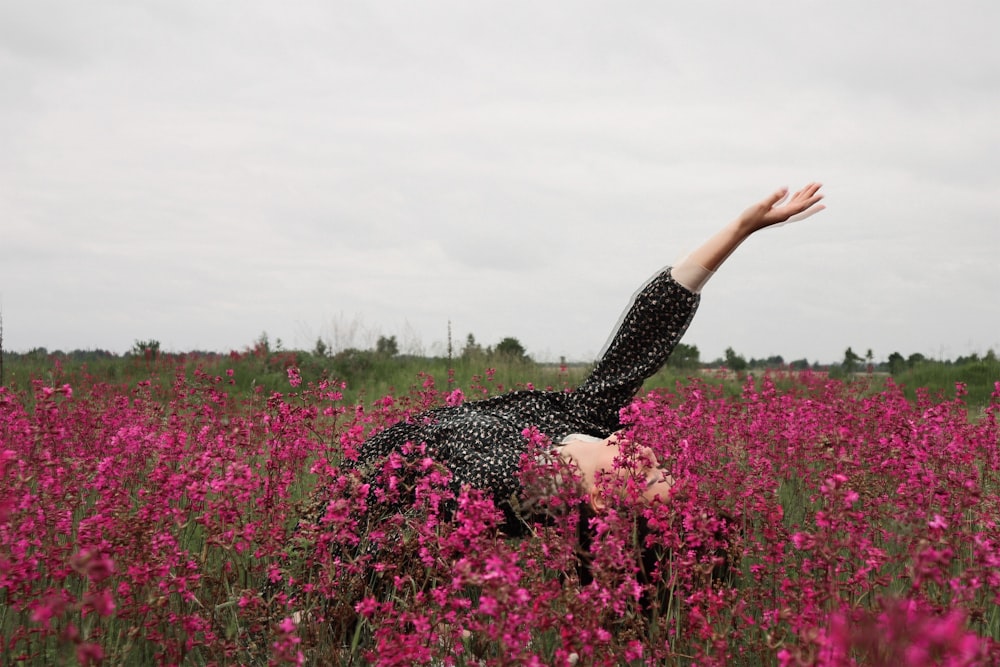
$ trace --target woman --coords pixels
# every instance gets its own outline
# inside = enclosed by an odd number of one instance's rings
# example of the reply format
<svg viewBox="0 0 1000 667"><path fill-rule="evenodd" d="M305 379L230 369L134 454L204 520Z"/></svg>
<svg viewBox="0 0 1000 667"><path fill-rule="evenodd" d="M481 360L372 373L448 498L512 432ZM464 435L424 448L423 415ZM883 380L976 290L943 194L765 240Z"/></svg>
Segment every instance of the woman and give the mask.
<svg viewBox="0 0 1000 667"><path fill-rule="evenodd" d="M498 527L509 537L525 536L538 523L552 523L575 532L574 563L581 584L588 585L598 571L593 562L602 550L592 548L597 537L595 516L606 512L605 499L623 486L608 483L625 478L628 495L640 490L646 501L668 501L673 480L660 466L652 450L619 439L619 412L630 403L644 381L661 368L687 328L695 312L703 285L741 243L761 229L822 210L820 185L814 182L790 196L784 188L749 208L674 267L656 274L635 296L594 370L575 391L516 391L478 401L434 409L395 424L368 438L353 457L348 452L328 484L320 484L298 528L289 567L300 588L291 589L297 598L306 584L322 597L327 630L338 641L355 641L359 626L357 604L362 600L388 600L400 595L399 583L411 580L418 589L432 581L452 581L446 561L424 554L424 541L413 536L455 516L463 486L488 495L504 515ZM662 546L647 546L644 512L632 512L638 545L636 579L644 587L639 606L647 615L664 606L672 588L651 586L669 555ZM720 515L720 529L698 548L695 563L711 563L697 575L723 579L738 553L738 526ZM450 492L438 503L419 485L443 467ZM464 515L464 529L492 531L493 520ZM427 520L427 503L434 505L432 522ZM531 465L534 455L541 465Z"/></svg>
<svg viewBox="0 0 1000 667"><path fill-rule="evenodd" d="M822 210L820 184L811 183L788 198L787 189L780 189L745 211L678 264L657 274L637 293L597 365L581 386L572 392L516 391L484 400L431 410L407 421L392 426L368 439L359 450L358 469L374 472L391 453L409 453L414 446L426 444L426 454L449 470L454 491L465 485L489 492L505 514L504 533L522 535L526 528L517 511L523 491L518 474L529 447L526 429L535 428L552 442L556 454L576 469L592 510L600 511L604 504L598 482L604 473L620 474L619 411L630 403L644 381L661 368L689 325L697 307L701 288L732 252L751 235L764 228ZM645 499L665 500L674 480L659 469L658 460L649 448L639 448L634 474L645 480Z"/></svg>

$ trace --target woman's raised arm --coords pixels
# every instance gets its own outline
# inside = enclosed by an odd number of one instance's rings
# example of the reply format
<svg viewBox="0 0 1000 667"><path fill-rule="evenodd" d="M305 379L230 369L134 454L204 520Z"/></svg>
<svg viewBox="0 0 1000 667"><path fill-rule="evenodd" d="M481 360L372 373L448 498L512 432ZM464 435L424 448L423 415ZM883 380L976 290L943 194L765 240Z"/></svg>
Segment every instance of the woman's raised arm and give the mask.
<svg viewBox="0 0 1000 667"><path fill-rule="evenodd" d="M818 202L824 197L819 192L821 184L812 182L788 198L788 188L779 189L768 197L746 209L743 213L679 262L673 269L674 279L697 293L708 279L740 244L757 231L786 221L794 217L801 218L823 210L824 206Z"/></svg>
<svg viewBox="0 0 1000 667"><path fill-rule="evenodd" d="M593 371L568 400L586 418L605 427L609 432L618 429L618 411L632 399L645 380L661 368L686 330L698 305L700 288L712 274L743 241L756 231L786 221L795 216L814 213L822 209L819 183L813 183L798 191L786 203L787 189L780 190L748 209L705 242L669 271L658 274L636 294Z"/></svg>

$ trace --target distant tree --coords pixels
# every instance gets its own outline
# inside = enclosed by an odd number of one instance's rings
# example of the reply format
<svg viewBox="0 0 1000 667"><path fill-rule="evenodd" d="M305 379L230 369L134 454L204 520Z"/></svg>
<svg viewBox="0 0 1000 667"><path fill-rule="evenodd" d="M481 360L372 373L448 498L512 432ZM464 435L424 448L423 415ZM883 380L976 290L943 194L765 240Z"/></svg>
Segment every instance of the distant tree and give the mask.
<svg viewBox="0 0 1000 667"><path fill-rule="evenodd" d="M992 364L997 362L997 356L994 350L991 347L983 357L983 361Z"/></svg>
<svg viewBox="0 0 1000 667"><path fill-rule="evenodd" d="M477 342L473 334L469 333L466 338L466 342L461 354L462 358L466 359L475 358L483 355L484 352L481 346Z"/></svg>
<svg viewBox="0 0 1000 667"><path fill-rule="evenodd" d="M973 352L968 357L960 356L954 360L954 364L956 365L973 364L978 363L980 359L977 353Z"/></svg>
<svg viewBox="0 0 1000 667"><path fill-rule="evenodd" d="M270 342L266 329L260 335L255 342L253 348L254 355L267 357L270 353L271 349Z"/></svg>
<svg viewBox="0 0 1000 667"><path fill-rule="evenodd" d="M318 337L313 351L313 355L319 357L326 357L329 350L327 344L323 341L322 337Z"/></svg>
<svg viewBox="0 0 1000 667"><path fill-rule="evenodd" d="M142 357L148 361L157 359L159 356L160 346L160 342L154 339L147 340L136 340L130 351L131 356Z"/></svg>
<svg viewBox="0 0 1000 667"><path fill-rule="evenodd" d="M848 374L852 374L856 372L858 364L862 358L855 353L851 347L848 347L845 351L844 358L842 365L843 371Z"/></svg>
<svg viewBox="0 0 1000 667"><path fill-rule="evenodd" d="M800 371L809 370L810 365L807 359L803 358L789 362L789 367L791 370Z"/></svg>
<svg viewBox="0 0 1000 667"><path fill-rule="evenodd" d="M912 369L918 365L927 361L926 357L920 353L912 353L907 359L907 363L908 367Z"/></svg>
<svg viewBox="0 0 1000 667"><path fill-rule="evenodd" d="M395 335L389 337L379 336L376 345L375 351L378 356L389 358L396 356L399 352L399 348Z"/></svg>
<svg viewBox="0 0 1000 667"><path fill-rule="evenodd" d="M906 369L907 364L905 358L897 351L895 351L889 355L888 360L889 373L894 376L897 375Z"/></svg>
<svg viewBox="0 0 1000 667"><path fill-rule="evenodd" d="M687 345L683 343L678 343L668 359L667 364L668 366L681 369L694 369L700 367L700 353L696 345Z"/></svg>
<svg viewBox="0 0 1000 667"><path fill-rule="evenodd" d="M86 362L103 359L114 359L118 357L115 353L105 350L98 349L90 350L75 349L69 352L69 357L75 360Z"/></svg>
<svg viewBox="0 0 1000 667"><path fill-rule="evenodd" d="M354 348L348 348L335 353L332 358L336 374L350 382L358 378L367 377L371 372L374 358L378 353L370 350L365 351Z"/></svg>
<svg viewBox="0 0 1000 667"><path fill-rule="evenodd" d="M497 344L495 350L495 354L507 358L520 360L528 358L526 351L522 344L515 337L506 337Z"/></svg>
<svg viewBox="0 0 1000 667"><path fill-rule="evenodd" d="M738 355L731 346L724 351L724 362L727 369L737 372L741 372L747 369L748 363L742 355Z"/></svg>

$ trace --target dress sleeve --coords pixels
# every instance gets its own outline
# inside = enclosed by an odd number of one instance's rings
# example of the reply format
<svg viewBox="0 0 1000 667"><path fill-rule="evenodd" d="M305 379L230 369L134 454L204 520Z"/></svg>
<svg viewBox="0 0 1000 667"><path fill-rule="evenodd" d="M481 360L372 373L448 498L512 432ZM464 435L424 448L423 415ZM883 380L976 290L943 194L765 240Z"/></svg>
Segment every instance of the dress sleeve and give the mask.
<svg viewBox="0 0 1000 667"><path fill-rule="evenodd" d="M581 416L612 431L620 428L619 411L631 401L644 382L662 367L690 324L701 298L674 280L668 267L656 275L635 294L594 369L582 385L570 394L571 410Z"/></svg>

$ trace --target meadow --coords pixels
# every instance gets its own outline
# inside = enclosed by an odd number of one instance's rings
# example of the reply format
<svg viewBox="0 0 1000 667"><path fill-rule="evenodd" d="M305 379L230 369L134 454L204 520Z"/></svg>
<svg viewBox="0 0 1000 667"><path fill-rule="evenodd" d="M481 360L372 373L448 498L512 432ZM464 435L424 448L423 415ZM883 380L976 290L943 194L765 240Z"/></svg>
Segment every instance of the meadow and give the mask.
<svg viewBox="0 0 1000 667"><path fill-rule="evenodd" d="M115 375L52 365L11 377L0 397L0 664L353 665L1000 665L1000 383L970 411L962 384L945 395L861 379L839 380L812 373L767 373L733 382L661 377L623 413L628 439L651 446L678 481L667 504L637 505L635 481L626 476L607 483L607 512L587 519L598 536L587 555L590 577L579 569L580 497L570 484L551 494L552 466L526 456L524 480L531 535L515 541L497 531L501 517L490 499L471 489L451 488L447 473L418 447L385 462L373 489L348 464L367 434L433 406L471 401L524 384L563 390L577 382L574 368L524 368L476 371L464 366L397 380L355 393L293 357L252 368L245 359L138 363ZM528 448L545 448L544 436L526 431ZM654 567L640 568L642 549L658 555ZM403 500L407 511L385 511Z"/></svg>

